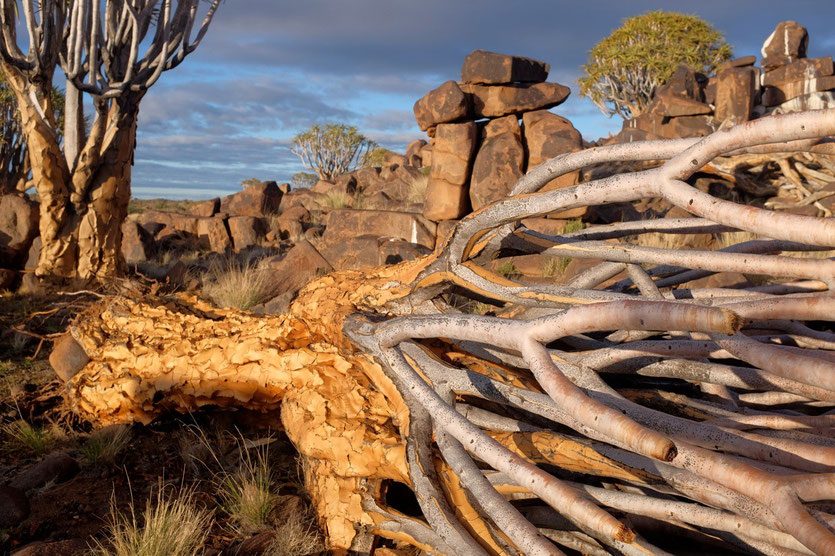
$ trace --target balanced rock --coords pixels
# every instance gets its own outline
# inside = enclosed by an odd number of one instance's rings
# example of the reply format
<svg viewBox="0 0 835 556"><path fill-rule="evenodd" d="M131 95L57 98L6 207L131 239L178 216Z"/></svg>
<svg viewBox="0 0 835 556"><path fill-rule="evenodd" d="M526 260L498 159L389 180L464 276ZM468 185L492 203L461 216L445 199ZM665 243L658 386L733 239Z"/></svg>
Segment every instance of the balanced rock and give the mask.
<svg viewBox="0 0 835 556"><path fill-rule="evenodd" d="M424 131L439 124L463 119L470 115L470 102L455 81L447 81L437 88L431 91L415 103L414 108L415 117L420 128Z"/></svg>
<svg viewBox="0 0 835 556"><path fill-rule="evenodd" d="M777 67L791 63L806 56L809 39L808 33L805 27L793 21L785 21L780 23L764 42L762 49L762 65L765 70L769 71Z"/></svg>
<svg viewBox="0 0 835 556"><path fill-rule="evenodd" d="M569 88L557 83L546 83L503 85L482 85L465 83L461 85L462 90L472 98L473 113L476 118L496 118L512 114L519 114L529 111L551 108L564 102L571 92Z"/></svg>
<svg viewBox="0 0 835 556"><path fill-rule="evenodd" d="M465 83L488 84L502 84L518 82L544 82L547 78L550 68L548 63L525 57L499 54L483 50L475 50L465 58L461 72L461 80Z"/></svg>
<svg viewBox="0 0 835 556"><path fill-rule="evenodd" d="M492 120L486 125L483 131L484 139L475 158L469 192L472 208L476 210L493 202L504 198L513 186L523 174L525 154L521 136L521 130L516 116L511 115L503 118Z"/></svg>
<svg viewBox="0 0 835 556"><path fill-rule="evenodd" d="M468 187L473 154L476 146L477 126L473 121L459 124L442 124L437 127L432 150L430 176L423 208L423 213L426 218L433 221L456 219L463 215L469 208Z"/></svg>

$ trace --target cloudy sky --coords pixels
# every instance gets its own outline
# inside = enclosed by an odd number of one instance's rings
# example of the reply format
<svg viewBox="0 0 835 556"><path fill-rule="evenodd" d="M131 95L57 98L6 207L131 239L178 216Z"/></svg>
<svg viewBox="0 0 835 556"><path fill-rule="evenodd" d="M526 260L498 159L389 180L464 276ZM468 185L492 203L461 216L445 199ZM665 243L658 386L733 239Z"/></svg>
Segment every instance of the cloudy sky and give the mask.
<svg viewBox="0 0 835 556"><path fill-rule="evenodd" d="M657 9L693 13L714 24L734 48L734 56L758 55L763 41L779 21L792 19L808 27L810 38L809 57L835 55L835 3L828 0L702 0L698 1L590 0L569 3L555 0L225 0L203 44L181 66L165 74L142 101L132 190L137 197L206 198L234 192L246 178L285 181L304 168L288 148L294 135L315 123L337 122L351 124L382 145L402 152L409 141L423 136L415 122L412 107L416 100L444 81L459 78L461 61L474 48L546 60L551 66L550 79L572 88L570 99L552 111L569 118L589 141L620 129L622 119L606 119L593 104L576 94L581 67L594 44L620 25L623 18Z"/></svg>

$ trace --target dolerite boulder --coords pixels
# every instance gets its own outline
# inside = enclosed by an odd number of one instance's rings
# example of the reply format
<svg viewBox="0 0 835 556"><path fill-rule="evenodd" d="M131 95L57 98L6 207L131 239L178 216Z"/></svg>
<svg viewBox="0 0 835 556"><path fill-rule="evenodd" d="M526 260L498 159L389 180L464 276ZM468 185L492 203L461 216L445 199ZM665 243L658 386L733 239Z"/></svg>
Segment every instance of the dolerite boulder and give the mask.
<svg viewBox="0 0 835 556"><path fill-rule="evenodd" d="M518 82L544 82L547 78L550 68L548 63L525 57L499 54L483 50L475 50L466 57L462 66L461 79L463 83L490 84L502 84Z"/></svg>
<svg viewBox="0 0 835 556"><path fill-rule="evenodd" d="M223 198L220 207L220 212L234 216L246 216L261 217L278 211L282 198L282 193L275 181L270 181L252 185L240 192Z"/></svg>
<svg viewBox="0 0 835 556"><path fill-rule="evenodd" d="M782 104L801 96L835 89L835 80L832 57L813 59L802 59L769 71L763 77L764 92L762 101L765 106L774 106Z"/></svg>
<svg viewBox="0 0 835 556"><path fill-rule="evenodd" d="M469 207L468 194L468 186L473 155L476 146L477 126L473 121L457 124L442 124L437 127L432 153L432 162L423 213L426 218L434 221L456 219L463 215Z"/></svg>
<svg viewBox="0 0 835 556"><path fill-rule="evenodd" d="M172 212L153 210L141 213L136 219L137 223L141 225L148 233L158 240L166 236L172 235L177 232L190 236L195 236L198 218L193 216Z"/></svg>
<svg viewBox="0 0 835 556"><path fill-rule="evenodd" d="M267 259L263 264L269 271L276 296L273 300L253 309L256 313L282 313L286 311L295 294L311 281L317 277L334 269L327 261L307 240L299 240L287 253Z"/></svg>
<svg viewBox="0 0 835 556"><path fill-rule="evenodd" d="M521 136L521 130L516 116L508 116L503 118L492 120L483 129L483 140L474 162L469 192L471 204L475 210L505 197L511 188L523 174L525 154Z"/></svg>
<svg viewBox="0 0 835 556"><path fill-rule="evenodd" d="M218 216L203 218L198 219L196 227L196 233L202 247L208 247L212 252L219 253L223 253L231 250L232 245L229 233L225 222L223 218Z"/></svg>
<svg viewBox="0 0 835 556"><path fill-rule="evenodd" d="M762 66L767 71L777 67L791 63L806 56L809 39L808 33L805 27L793 21L785 21L778 24L776 28L765 41L762 48Z"/></svg>
<svg viewBox="0 0 835 556"><path fill-rule="evenodd" d="M574 127L570 121L546 110L528 112L523 115L523 129L524 141L528 157L526 173L547 160L565 153L576 152L583 149L583 143L581 135ZM556 178L547 184L543 189L548 190L575 185L578 181L580 172L578 170Z"/></svg>
<svg viewBox="0 0 835 556"><path fill-rule="evenodd" d="M125 220L121 226L122 236L121 252L127 263L135 263L145 261L151 256L153 244L153 237L141 226L135 220Z"/></svg>
<svg viewBox="0 0 835 556"><path fill-rule="evenodd" d="M358 236L342 238L334 243L323 243L319 245L320 252L336 270L364 270L374 268L386 264L396 264L405 260L410 260L430 252L430 249L423 245L415 244L401 238L381 237L371 234Z"/></svg>
<svg viewBox="0 0 835 556"><path fill-rule="evenodd" d="M681 64L675 71L666 83L656 92L656 96L662 95L677 95L700 101L703 99L698 75L690 67L685 64Z"/></svg>
<svg viewBox="0 0 835 556"><path fill-rule="evenodd" d="M684 95L674 93L669 89L661 89L655 96L650 104L647 107L645 111L663 117L677 117L710 114L713 110L709 105Z"/></svg>
<svg viewBox="0 0 835 556"><path fill-rule="evenodd" d="M464 94L455 81L447 81L437 88L431 91L414 104L414 114L420 129L424 131L441 123L451 122L467 118L470 114L470 102L468 97Z"/></svg>
<svg viewBox="0 0 835 556"><path fill-rule="evenodd" d="M327 219L325 232L322 238L322 243L334 245L346 238L364 235L372 235L378 237L395 237L403 239L411 243L417 243L431 249L434 245L435 240L436 224L418 214L392 211L338 209L330 212Z"/></svg>
<svg viewBox="0 0 835 556"><path fill-rule="evenodd" d="M10 194L0 195L0 267L11 268L18 268L25 260L29 249L34 239L38 234L38 204L21 194Z"/></svg>
<svg viewBox="0 0 835 556"><path fill-rule="evenodd" d="M759 69L752 67L730 67L720 71L716 79L715 119L718 123L727 122L734 125L748 121L753 111L755 95L758 85Z"/></svg>
<svg viewBox="0 0 835 556"><path fill-rule="evenodd" d="M229 231L232 241L232 245L235 251L240 251L249 247L256 246L266 233L266 224L263 218L248 216L234 216L227 219Z"/></svg>
<svg viewBox="0 0 835 556"><path fill-rule="evenodd" d="M220 205L220 197L195 203L188 211L190 215L201 217L211 217L219 211Z"/></svg>
<svg viewBox="0 0 835 556"><path fill-rule="evenodd" d="M496 118L512 114L520 114L524 112L555 107L565 101L570 93L570 89L560 84L552 83L519 84L507 85L483 85L464 83L460 88L472 98L473 114L476 118Z"/></svg>

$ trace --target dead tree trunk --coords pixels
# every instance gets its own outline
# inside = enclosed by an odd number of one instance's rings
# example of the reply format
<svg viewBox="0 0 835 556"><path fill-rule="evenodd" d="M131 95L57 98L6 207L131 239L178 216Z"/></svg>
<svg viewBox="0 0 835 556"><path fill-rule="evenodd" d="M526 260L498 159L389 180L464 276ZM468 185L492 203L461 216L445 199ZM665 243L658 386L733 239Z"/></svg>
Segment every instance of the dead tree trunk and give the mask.
<svg viewBox="0 0 835 556"><path fill-rule="evenodd" d="M191 410L207 405L278 411L289 436L307 460L307 484L333 549L349 549L363 534L376 534L444 554L559 554L559 545L586 553L664 553L645 539L661 530L710 547L721 541L746 552L772 554L835 553L835 445L830 438L835 427L835 335L828 324L835 313L835 260L779 255L835 248L835 224L831 220L772 212L716 199L683 182L717 156L733 153L827 149L816 140L835 133L835 109L760 119L697 141L647 142L590 149L556 158L523 177L510 196L461 220L438 251L421 259L367 272L345 271L321 277L302 290L285 316L265 317L214 308L192 297L105 300L78 319L70 331L91 361L67 382L67 401L82 417L101 423L151 420L165 410ZM522 219L584 205L633 200L660 196L698 218L629 222L547 237L521 226ZM565 286L527 283L494 275L483 264L509 251L603 260ZM761 237L714 252L640 247L622 239L648 233L712 233L730 229L744 230ZM604 161L669 159L662 167L546 192L537 189L563 173ZM737 288L687 288L688 281L716 272L746 272L775 278L769 285ZM409 486L423 513L411 517L388 504L386 493L395 481ZM464 314L447 301L450 292L491 303L499 316Z"/></svg>
<svg viewBox="0 0 835 556"><path fill-rule="evenodd" d="M210 1L193 41L192 34L200 0L118 0L65 2L24 0L20 3L23 15L18 21L14 0L0 0L0 63L16 96L34 180L40 201L40 229L42 247L36 275L89 279L118 275L126 268L121 254L121 225L127 213L139 104L147 89L156 82L162 72L177 66L201 43L221 0ZM59 62L68 79L64 145L59 141L58 126L50 101L53 74ZM82 94L90 94L96 111L89 136L84 139ZM24 55L17 43L17 23L28 32L28 52Z"/></svg>

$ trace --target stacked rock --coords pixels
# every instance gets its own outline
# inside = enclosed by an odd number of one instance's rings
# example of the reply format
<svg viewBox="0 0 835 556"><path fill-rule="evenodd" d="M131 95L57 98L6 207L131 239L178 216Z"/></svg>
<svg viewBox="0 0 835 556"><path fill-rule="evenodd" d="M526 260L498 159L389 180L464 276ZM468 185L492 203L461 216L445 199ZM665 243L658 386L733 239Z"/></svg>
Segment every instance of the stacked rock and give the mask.
<svg viewBox="0 0 835 556"><path fill-rule="evenodd" d="M415 103L414 110L417 123L431 138L432 155L428 189L423 214L432 221L458 219L472 209L477 209L504 197L516 181L531 168L556 155L582 149L582 137L569 121L547 111L565 101L571 91L566 86L546 81L550 67L547 63L529 58L475 50L467 56L462 67L461 82L447 81ZM575 174L554 181L549 188L573 185L578 178Z"/></svg>
<svg viewBox="0 0 835 556"><path fill-rule="evenodd" d="M807 60L806 53L809 38L806 28L792 21L778 23L775 30L766 40L762 49L762 68L755 67L756 56L749 56L726 62L713 77L708 78L685 66L680 66L668 82L656 91L652 101L640 115L624 122L623 130L616 140L624 142L652 139L703 136L715 131L721 125L735 125L765 114L835 107L835 70L831 56Z"/></svg>

